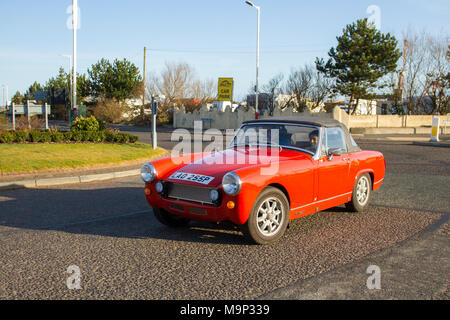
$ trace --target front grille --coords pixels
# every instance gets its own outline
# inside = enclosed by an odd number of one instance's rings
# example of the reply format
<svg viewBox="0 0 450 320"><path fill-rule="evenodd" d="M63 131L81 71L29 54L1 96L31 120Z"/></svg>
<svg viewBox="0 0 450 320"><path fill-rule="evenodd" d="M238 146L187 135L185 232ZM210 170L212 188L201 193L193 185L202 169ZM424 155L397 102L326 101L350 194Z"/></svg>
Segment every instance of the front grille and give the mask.
<svg viewBox="0 0 450 320"><path fill-rule="evenodd" d="M209 194L211 188L198 187L172 183L166 183L165 187L167 188L167 197L179 200L183 200L197 202L204 204L209 204L213 205L214 204L211 200Z"/></svg>

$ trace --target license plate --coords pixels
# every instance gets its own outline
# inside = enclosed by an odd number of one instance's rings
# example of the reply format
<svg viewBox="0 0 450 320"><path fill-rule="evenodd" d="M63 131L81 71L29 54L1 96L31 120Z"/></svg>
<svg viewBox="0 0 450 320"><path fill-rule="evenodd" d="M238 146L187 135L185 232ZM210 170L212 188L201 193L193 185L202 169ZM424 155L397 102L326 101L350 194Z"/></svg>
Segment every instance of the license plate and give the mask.
<svg viewBox="0 0 450 320"><path fill-rule="evenodd" d="M206 185L215 179L213 177L196 174L186 173L179 172L181 173L175 173L170 176L169 179L177 180L190 181Z"/></svg>

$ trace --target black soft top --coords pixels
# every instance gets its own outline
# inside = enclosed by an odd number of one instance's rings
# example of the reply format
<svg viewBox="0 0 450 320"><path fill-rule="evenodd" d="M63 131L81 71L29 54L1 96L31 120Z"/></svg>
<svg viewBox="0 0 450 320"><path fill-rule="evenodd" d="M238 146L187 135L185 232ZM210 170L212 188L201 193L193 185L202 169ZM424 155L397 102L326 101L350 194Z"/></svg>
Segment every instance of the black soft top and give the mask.
<svg viewBox="0 0 450 320"><path fill-rule="evenodd" d="M328 128L333 128L337 127L341 128L345 136L348 152L356 152L361 150L356 143L352 138L346 126L342 123L336 120L331 118L300 116L296 117L295 116L291 117L274 117L255 120L244 121L243 124L254 124L272 122L291 124L307 125Z"/></svg>
<svg viewBox="0 0 450 320"><path fill-rule="evenodd" d="M298 117L274 117L262 119L245 121L243 124L253 124L263 122L276 122L291 123L298 124L311 125L321 127L340 127L344 125L338 121L331 118L313 117L300 116Z"/></svg>

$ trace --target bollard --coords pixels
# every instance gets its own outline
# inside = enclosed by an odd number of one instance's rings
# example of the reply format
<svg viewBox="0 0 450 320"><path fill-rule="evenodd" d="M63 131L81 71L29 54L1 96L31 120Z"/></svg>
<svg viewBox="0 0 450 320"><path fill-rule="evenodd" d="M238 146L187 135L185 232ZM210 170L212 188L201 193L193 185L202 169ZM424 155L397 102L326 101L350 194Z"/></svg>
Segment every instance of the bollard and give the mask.
<svg viewBox="0 0 450 320"><path fill-rule="evenodd" d="M44 109L45 117L45 128L46 130L50 129L48 127L48 116L47 107L47 103L44 103L44 107L45 111Z"/></svg>
<svg viewBox="0 0 450 320"><path fill-rule="evenodd" d="M434 117L432 121L432 132L430 140L430 142L439 142L439 134L440 118Z"/></svg>
<svg viewBox="0 0 450 320"><path fill-rule="evenodd" d="M11 104L12 112L12 124L14 132L16 130L15 121L15 103L13 103Z"/></svg>
<svg viewBox="0 0 450 320"><path fill-rule="evenodd" d="M30 104L29 100L26 101L27 109L27 114L28 124L28 128L31 129L30 116Z"/></svg>

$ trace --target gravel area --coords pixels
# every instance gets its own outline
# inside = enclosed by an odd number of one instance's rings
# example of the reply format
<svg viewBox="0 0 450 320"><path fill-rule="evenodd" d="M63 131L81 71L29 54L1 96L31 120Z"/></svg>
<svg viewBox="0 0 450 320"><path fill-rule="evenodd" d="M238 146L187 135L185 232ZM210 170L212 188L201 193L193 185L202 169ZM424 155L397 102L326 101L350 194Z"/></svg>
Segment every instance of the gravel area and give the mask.
<svg viewBox="0 0 450 320"><path fill-rule="evenodd" d="M151 214L138 214L133 217L114 219L63 228L62 230L31 231L20 231L2 235L2 243L0 251L0 299L58 299L62 298L85 299L252 299L296 281L314 276L363 257L371 252L388 247L417 233L438 219L438 215L404 210L372 207L366 214L351 214L339 210L329 211L303 218L292 225L284 239L277 244L267 247L248 245L237 230L197 223L188 229L174 230L158 225ZM69 265L77 265L81 268L82 290L68 290L66 286L66 270Z"/></svg>

